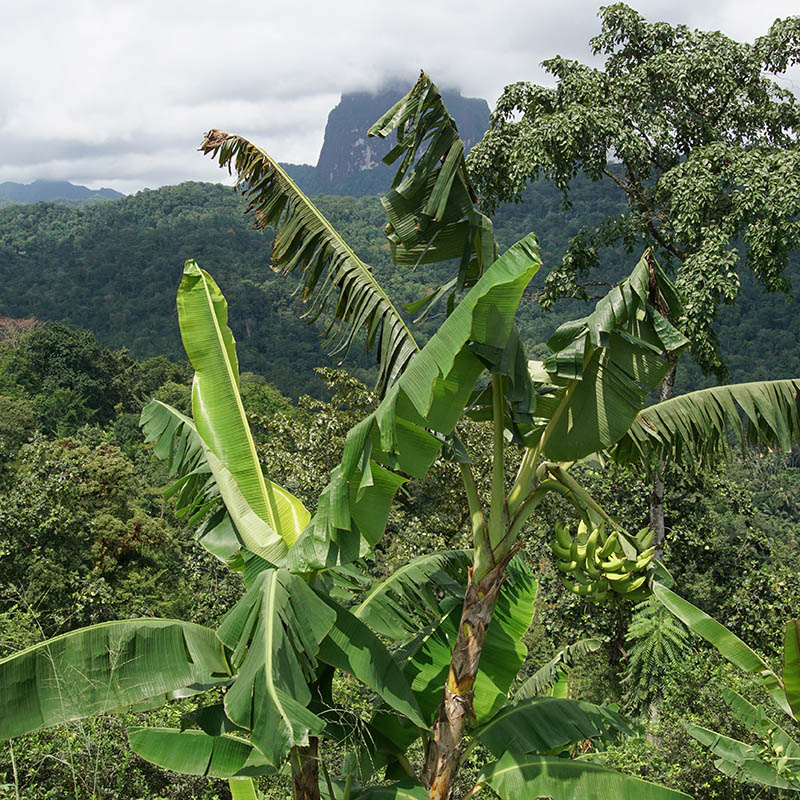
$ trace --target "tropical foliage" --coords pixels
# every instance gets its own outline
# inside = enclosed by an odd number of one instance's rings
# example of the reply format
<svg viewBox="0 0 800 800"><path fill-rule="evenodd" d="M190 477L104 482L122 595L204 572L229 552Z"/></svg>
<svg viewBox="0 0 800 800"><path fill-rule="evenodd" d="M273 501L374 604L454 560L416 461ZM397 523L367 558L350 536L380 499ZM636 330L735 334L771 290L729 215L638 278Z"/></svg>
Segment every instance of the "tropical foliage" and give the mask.
<svg viewBox="0 0 800 800"><path fill-rule="evenodd" d="M509 701L513 680L526 655L522 640L533 614L537 584L518 554L528 522L547 497L564 498L576 509L584 530L570 542L571 587L581 596L587 577L609 583L612 597L624 597L631 577L666 577L633 535L603 509L570 472L574 461L615 447L630 431L652 427L641 406L687 341L664 316L680 316L680 298L649 252L590 315L560 327L549 341L550 357L529 364L513 322L518 303L540 264L535 238L528 236L497 257L489 219L476 211L454 125L431 81L423 74L414 89L373 128L381 136L398 127L398 144L389 157L402 160L395 187L385 200L396 259L457 258L457 275L432 294L446 303L448 317L418 351L406 334L406 323L338 235L267 155L239 138L212 131L204 146L226 164L240 155L240 176L261 220L278 222L277 257L300 269L319 309L339 290L333 316L346 344L364 324L379 359L380 404L349 431L342 456L312 511L265 473L243 406L235 345L227 325L227 303L212 278L188 260L178 296L180 330L193 367L192 418L157 400L142 415L144 431L170 465L179 509L197 523L199 542L244 579L246 592L216 628L166 620L133 621L79 630L0 661L0 679L16 709L4 718L3 736L13 736L83 715L164 702L173 697L210 690L216 699L185 718L183 728L134 728L129 735L134 752L170 768L228 778L233 796L255 793L250 778L290 771L295 797L452 797L467 751L479 745L498 759L481 768L470 794L489 786L506 800L539 795L681 797L676 792L581 759L555 758L552 752L632 730L614 710L561 697L538 697L532 685ZM462 475L474 550L427 554L374 584L354 565L380 544L394 497L409 478L421 479L441 457L453 460ZM778 403L764 403L760 386L740 389L761 443L778 445L797 437L797 383L780 384ZM624 450L627 461L646 461L666 440L683 442L678 459L709 432L742 432L728 413L718 414L710 425L678 429L664 412L650 444ZM487 499L457 427L463 416L492 423L492 465ZM375 694L367 714L337 704L336 684L349 674ZM523 450L513 480L504 471L508 442ZM341 747L347 756L333 776L323 756L329 747ZM591 574L601 529L606 530L598 576ZM699 414L716 400L704 395L693 400ZM309 281L315 269L332 271L322 284ZM364 594L357 606L341 601L355 592ZM41 661L48 668L27 675Z"/></svg>
<svg viewBox="0 0 800 800"><path fill-rule="evenodd" d="M714 764L720 771L741 781L793 791L800 791L800 745L796 738L771 719L764 707L754 705L732 689L722 686L721 691L725 702L736 719L758 743L746 743L687 722L687 732L718 757ZM776 672L755 652L720 623L657 582L654 587L655 597L692 631L705 639L717 649L722 656L741 670L756 677L779 710L788 718L796 731L800 710L800 621L793 619L785 623L782 672Z"/></svg>
<svg viewBox="0 0 800 800"><path fill-rule="evenodd" d="M619 2L600 8L601 30L590 42L593 53L604 58L603 66L593 67L557 56L543 63L557 83L552 88L518 81L505 89L492 116L492 128L470 155L470 165L487 204L518 198L529 180L548 179L569 198L571 181L578 172L613 187L623 208L617 213L584 226L571 238L559 268L549 273L546 298L587 294L578 277L599 266L598 253L607 246L622 245L628 250L644 245L677 262L677 286L687 299L683 320L694 357L705 371L724 377L726 373L713 323L722 303L731 303L740 293L740 245L744 251L744 264L768 291L788 290L785 272L789 254L800 245L797 217L800 106L792 91L779 83L787 69L798 62L800 17L779 19L752 43L735 42L718 31L705 32L663 22L649 22L626 4Z"/></svg>

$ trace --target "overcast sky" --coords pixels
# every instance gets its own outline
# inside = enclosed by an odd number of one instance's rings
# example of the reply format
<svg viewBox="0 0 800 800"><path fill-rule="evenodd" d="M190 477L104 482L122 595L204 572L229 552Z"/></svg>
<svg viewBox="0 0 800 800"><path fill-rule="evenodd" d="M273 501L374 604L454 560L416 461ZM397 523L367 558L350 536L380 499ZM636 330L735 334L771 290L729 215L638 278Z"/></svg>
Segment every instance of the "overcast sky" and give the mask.
<svg viewBox="0 0 800 800"><path fill-rule="evenodd" d="M422 66L440 86L458 88L467 96L486 97L491 107L505 84L518 80L545 81L539 62L556 54L589 61L588 39L599 31L598 5L584 0L535 1L525 0L406 0L390 3L379 0L293 0L249 2L238 0L0 0L2 23L0 41L0 181L67 180L95 188L107 186L127 193L188 180L223 180L223 173L196 150L205 130L216 127L248 136L281 161L316 164L327 116L343 91L377 88L385 79L402 78L411 85ZM719 30L737 39L751 41L766 31L774 19L798 12L797 0L691 0L641 0L630 3L649 19Z"/></svg>

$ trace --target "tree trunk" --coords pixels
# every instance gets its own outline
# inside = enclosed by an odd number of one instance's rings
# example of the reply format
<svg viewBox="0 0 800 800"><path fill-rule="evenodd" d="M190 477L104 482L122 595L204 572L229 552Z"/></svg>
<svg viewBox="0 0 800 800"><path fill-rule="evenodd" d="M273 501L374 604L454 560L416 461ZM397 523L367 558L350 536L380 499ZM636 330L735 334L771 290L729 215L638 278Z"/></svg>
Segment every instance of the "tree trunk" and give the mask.
<svg viewBox="0 0 800 800"><path fill-rule="evenodd" d="M660 561L663 557L663 551L665 536L664 505L664 493L665 487L664 480L666 463L663 457L659 457L658 464L653 470L650 500L650 525L654 532L653 543L655 547L654 557ZM672 367L661 383L659 400L662 402L673 397L676 368L675 357L668 354L666 358L672 362Z"/></svg>
<svg viewBox="0 0 800 800"><path fill-rule="evenodd" d="M473 574L470 570L461 619L443 697L427 750L422 779L428 789L430 800L451 800L454 780L460 763L462 739L472 717L474 719L473 698L473 687L487 630L491 620L498 593L505 577L504 571L516 548L490 570L477 584L473 583Z"/></svg>
<svg viewBox="0 0 800 800"><path fill-rule="evenodd" d="M318 752L318 741L317 737L310 737L308 747L293 747L292 758L292 768L293 796L294 800L320 800Z"/></svg>

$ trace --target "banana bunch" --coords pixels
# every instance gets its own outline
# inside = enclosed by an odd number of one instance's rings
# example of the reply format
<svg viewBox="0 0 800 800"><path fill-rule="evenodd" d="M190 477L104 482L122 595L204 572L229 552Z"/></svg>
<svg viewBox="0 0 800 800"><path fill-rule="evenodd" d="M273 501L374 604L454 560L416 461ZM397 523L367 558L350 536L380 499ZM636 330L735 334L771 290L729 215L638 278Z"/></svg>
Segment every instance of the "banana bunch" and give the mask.
<svg viewBox="0 0 800 800"><path fill-rule="evenodd" d="M589 597L596 602L601 602L611 597L619 596L638 603L648 596L647 570L656 548L652 546L653 532L648 526L631 539L638 553L634 559L626 557L616 531L606 534L604 522L590 528L585 521L581 521L574 538L566 526L557 523L551 547L561 579L567 589L576 594Z"/></svg>

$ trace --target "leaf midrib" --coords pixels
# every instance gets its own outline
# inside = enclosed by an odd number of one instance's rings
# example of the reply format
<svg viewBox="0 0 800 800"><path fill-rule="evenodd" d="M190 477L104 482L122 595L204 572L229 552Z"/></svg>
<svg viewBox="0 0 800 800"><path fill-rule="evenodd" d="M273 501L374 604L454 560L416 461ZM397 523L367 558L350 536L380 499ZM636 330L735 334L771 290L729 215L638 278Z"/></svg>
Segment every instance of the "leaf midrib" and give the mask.
<svg viewBox="0 0 800 800"><path fill-rule="evenodd" d="M203 270L200 270L204 292L214 327L223 362L225 366L242 427L247 441L252 463L257 479L260 493L269 517L268 521L275 531L285 540L275 508L273 499L267 489L259 463L253 439L247 421L240 395L236 388L237 383L214 308L206 276Z"/></svg>

